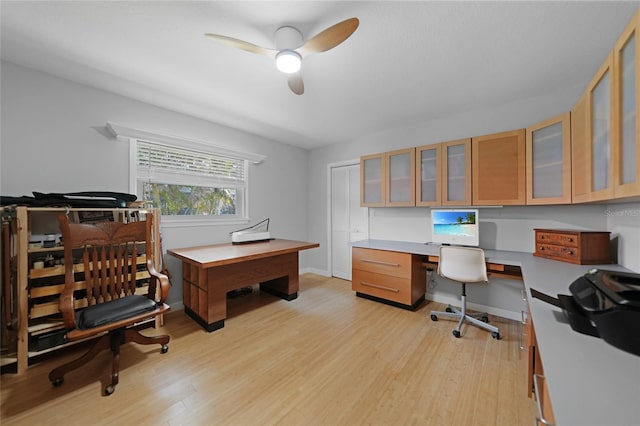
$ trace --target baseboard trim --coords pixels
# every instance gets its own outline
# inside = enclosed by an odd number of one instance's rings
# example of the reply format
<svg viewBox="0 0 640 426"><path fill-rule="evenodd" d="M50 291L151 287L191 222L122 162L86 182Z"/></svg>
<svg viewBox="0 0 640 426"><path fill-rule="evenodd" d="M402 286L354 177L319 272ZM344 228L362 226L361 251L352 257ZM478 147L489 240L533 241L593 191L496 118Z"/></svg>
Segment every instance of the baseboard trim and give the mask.
<svg viewBox="0 0 640 426"><path fill-rule="evenodd" d="M515 312L504 309L488 306L478 304L467 301L467 307L472 310L477 311L485 312L489 314L517 321L522 321L521 312ZM455 306L460 306L460 299L456 297L439 294L427 293L426 295L426 299L439 303L448 304Z"/></svg>

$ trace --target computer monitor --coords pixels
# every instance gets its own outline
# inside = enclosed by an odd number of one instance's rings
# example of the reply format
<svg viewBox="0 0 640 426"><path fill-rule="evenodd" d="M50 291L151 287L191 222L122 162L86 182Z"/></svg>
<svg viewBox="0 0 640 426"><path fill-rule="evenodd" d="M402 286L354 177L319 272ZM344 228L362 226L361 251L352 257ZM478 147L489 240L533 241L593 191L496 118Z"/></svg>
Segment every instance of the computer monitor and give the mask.
<svg viewBox="0 0 640 426"><path fill-rule="evenodd" d="M442 244L472 246L479 246L479 224L478 209L431 209L431 218L432 242Z"/></svg>

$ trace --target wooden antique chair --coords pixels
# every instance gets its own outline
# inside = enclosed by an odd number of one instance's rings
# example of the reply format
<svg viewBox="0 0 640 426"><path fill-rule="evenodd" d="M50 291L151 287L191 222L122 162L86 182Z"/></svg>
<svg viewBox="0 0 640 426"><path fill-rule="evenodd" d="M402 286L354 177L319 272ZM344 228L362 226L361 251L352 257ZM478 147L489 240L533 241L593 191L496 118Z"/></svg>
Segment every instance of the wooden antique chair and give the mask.
<svg viewBox="0 0 640 426"><path fill-rule="evenodd" d="M129 341L144 344L160 344L162 354L168 351L169 335L148 337L141 334L133 327L142 321L151 319L166 312L171 308L165 303L169 289L168 277L156 271L152 254L152 238L153 215L147 212L145 220L126 224L119 222L103 222L95 224L70 224L67 215L61 214L59 218L64 247L65 287L60 297L59 308L63 317L67 341L75 341L99 336L89 351L79 358L58 367L50 372L49 379L55 387L63 383L65 374L87 363L104 349L110 349L113 355L111 382L105 389L105 395L113 394L119 378L120 346ZM143 243L146 248L146 269L150 275L148 287L137 287L137 256L145 254L137 252ZM82 259L82 263L74 265L74 256Z"/></svg>

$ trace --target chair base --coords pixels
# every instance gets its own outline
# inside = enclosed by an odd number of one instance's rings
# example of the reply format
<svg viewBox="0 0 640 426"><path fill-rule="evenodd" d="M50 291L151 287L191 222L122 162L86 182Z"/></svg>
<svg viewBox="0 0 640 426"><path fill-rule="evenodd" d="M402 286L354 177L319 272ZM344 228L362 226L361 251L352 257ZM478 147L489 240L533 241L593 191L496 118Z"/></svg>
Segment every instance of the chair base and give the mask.
<svg viewBox="0 0 640 426"><path fill-rule="evenodd" d="M113 355L111 383L104 388L105 395L110 395L115 391L115 387L119 381L120 348L122 344L129 342L134 342L145 345L156 344L161 344L161 353L167 353L170 336L166 335L158 336L144 336L134 329L121 328L113 330L97 339L93 345L85 354L78 358L62 365L52 370L49 374L49 379L55 387L60 386L64 381L65 374L82 366L94 358L97 354L106 349L110 349Z"/></svg>
<svg viewBox="0 0 640 426"><path fill-rule="evenodd" d="M483 313L467 314L466 309L466 303L465 296L462 296L462 305L460 309L448 304L446 312L438 311L431 311L431 318L433 321L437 321L439 316L440 317L459 320L457 326L452 332L455 337L460 337L462 324L466 321L472 324L491 332L493 338L500 340L499 328L489 324L485 321L478 319L479 318L485 319L488 321L487 313Z"/></svg>

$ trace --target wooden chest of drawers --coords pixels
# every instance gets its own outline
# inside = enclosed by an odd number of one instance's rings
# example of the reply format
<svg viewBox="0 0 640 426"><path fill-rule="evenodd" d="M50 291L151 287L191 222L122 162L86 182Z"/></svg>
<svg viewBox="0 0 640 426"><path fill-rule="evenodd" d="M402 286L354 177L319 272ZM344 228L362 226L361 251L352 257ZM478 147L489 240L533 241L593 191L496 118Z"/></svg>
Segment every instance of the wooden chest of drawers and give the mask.
<svg viewBox="0 0 640 426"><path fill-rule="evenodd" d="M610 250L610 232L598 231L564 230L560 229L535 229L535 239L536 245L534 256L542 257L577 264L606 264L611 263Z"/></svg>
<svg viewBox="0 0 640 426"><path fill-rule="evenodd" d="M356 291L356 295L400 307L414 310L424 299L426 288L426 271L422 268L423 256L415 254L353 247L352 252L352 289Z"/></svg>

